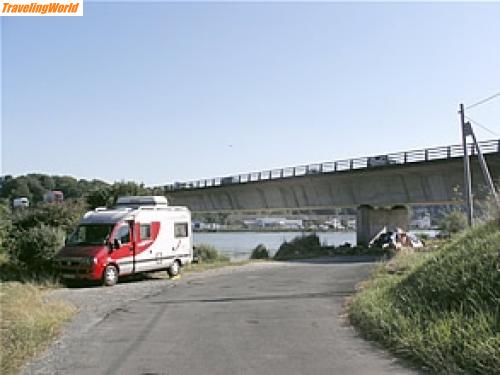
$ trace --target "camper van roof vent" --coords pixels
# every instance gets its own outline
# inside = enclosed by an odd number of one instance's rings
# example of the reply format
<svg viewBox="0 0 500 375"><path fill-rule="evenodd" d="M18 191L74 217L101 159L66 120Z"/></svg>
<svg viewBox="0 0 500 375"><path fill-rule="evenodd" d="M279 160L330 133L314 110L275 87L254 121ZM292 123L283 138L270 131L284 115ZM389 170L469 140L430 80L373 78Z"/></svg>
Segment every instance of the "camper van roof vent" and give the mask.
<svg viewBox="0 0 500 375"><path fill-rule="evenodd" d="M162 196L126 196L117 198L116 207L128 207L137 208L141 206L167 206L168 204L166 197Z"/></svg>

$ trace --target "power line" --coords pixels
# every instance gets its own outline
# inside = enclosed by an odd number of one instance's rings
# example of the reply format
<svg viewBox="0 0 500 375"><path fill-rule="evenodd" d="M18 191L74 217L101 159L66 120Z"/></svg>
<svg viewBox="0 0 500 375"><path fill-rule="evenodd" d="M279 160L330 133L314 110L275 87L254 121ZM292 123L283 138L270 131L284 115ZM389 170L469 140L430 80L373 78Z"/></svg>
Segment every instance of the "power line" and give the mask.
<svg viewBox="0 0 500 375"><path fill-rule="evenodd" d="M497 93L491 96L481 100L473 104L466 107L466 109L470 109L474 107L478 106L487 102L495 98L500 96L500 92Z"/></svg>
<svg viewBox="0 0 500 375"><path fill-rule="evenodd" d="M498 133L496 133L487 127L479 123L473 119L467 116L464 116L466 119L470 121L476 125L480 127L484 130L496 136L500 136Z"/></svg>

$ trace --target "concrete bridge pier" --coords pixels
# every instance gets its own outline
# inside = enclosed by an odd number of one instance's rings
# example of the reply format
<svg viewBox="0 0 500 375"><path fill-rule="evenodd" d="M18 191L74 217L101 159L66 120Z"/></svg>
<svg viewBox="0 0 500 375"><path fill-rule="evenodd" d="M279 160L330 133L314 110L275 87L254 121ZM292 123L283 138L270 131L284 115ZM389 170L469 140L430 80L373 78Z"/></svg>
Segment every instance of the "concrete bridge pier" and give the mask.
<svg viewBox="0 0 500 375"><path fill-rule="evenodd" d="M395 231L398 227L405 231L409 230L409 209L405 206L395 206L390 208L384 207L375 207L368 205L360 205L357 210L357 244L367 246L370 240L386 226L389 231Z"/></svg>

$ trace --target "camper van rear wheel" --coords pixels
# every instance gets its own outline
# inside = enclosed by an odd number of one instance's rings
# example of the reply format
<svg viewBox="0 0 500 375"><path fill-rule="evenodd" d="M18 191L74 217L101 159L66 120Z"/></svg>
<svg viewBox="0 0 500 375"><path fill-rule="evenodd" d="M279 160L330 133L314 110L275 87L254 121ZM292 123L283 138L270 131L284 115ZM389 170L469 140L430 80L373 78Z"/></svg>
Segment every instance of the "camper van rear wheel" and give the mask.
<svg viewBox="0 0 500 375"><path fill-rule="evenodd" d="M179 260L175 260L172 264L167 270L168 273L170 277L172 277L177 276L180 272L180 264Z"/></svg>
<svg viewBox="0 0 500 375"><path fill-rule="evenodd" d="M116 284L118 280L118 271L116 267L112 265L108 265L105 269L103 275L103 284L106 286L112 286Z"/></svg>

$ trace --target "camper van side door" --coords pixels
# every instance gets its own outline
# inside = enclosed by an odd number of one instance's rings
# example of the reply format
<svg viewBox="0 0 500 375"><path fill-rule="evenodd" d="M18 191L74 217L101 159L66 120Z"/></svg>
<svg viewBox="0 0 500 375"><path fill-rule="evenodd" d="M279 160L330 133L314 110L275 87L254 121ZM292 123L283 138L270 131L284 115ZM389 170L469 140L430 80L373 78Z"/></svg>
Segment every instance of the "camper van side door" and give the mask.
<svg viewBox="0 0 500 375"><path fill-rule="evenodd" d="M117 228L113 237L113 243L119 245L119 248L114 248L110 255L111 259L118 264L120 270L120 274L131 274L134 270L134 256L132 240L131 234L130 227L128 223L123 223Z"/></svg>
<svg viewBox="0 0 500 375"><path fill-rule="evenodd" d="M138 272L154 269L156 264L156 255L153 244L153 227L152 223L142 222L135 225L138 233L137 250L137 270Z"/></svg>

